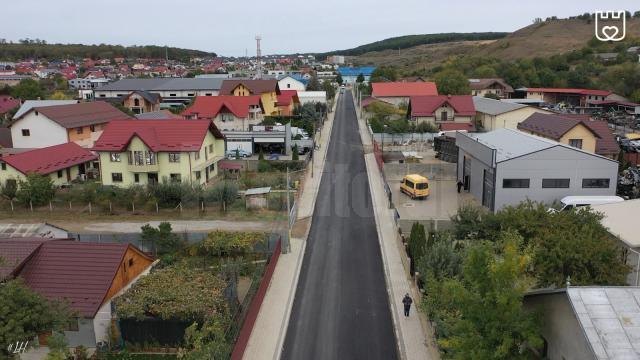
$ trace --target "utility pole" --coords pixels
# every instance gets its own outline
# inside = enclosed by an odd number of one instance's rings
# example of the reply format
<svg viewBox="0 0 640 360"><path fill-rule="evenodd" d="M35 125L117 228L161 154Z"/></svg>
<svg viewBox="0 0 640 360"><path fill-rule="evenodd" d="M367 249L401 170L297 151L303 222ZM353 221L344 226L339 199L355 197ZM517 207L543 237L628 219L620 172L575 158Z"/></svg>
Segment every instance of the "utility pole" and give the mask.
<svg viewBox="0 0 640 360"><path fill-rule="evenodd" d="M286 170L286 196L288 219L287 229L288 235L288 240L287 242L290 247L291 237L291 226L292 222L291 215L290 192L290 184L289 169L287 165Z"/></svg>
<svg viewBox="0 0 640 360"><path fill-rule="evenodd" d="M311 161L312 165L311 170L311 176L313 179L314 173L314 161L315 157L316 141L316 135L315 122L314 120L312 124L313 128L313 140L314 144L312 152Z"/></svg>
<svg viewBox="0 0 640 360"><path fill-rule="evenodd" d="M256 35L255 39L257 47L256 50L257 72L255 78L258 79L262 79L262 73L261 54L261 50L260 43L262 39L260 35Z"/></svg>

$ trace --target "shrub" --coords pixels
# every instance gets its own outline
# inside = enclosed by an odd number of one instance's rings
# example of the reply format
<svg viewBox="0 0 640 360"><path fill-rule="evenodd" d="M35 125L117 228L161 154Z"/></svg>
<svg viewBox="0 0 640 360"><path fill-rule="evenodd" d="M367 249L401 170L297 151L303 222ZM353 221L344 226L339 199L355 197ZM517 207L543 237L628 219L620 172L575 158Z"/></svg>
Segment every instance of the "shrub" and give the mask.
<svg viewBox="0 0 640 360"><path fill-rule="evenodd" d="M267 172L271 171L272 167L269 162L263 159L258 161L258 172Z"/></svg>
<svg viewBox="0 0 640 360"><path fill-rule="evenodd" d="M232 205L238 196L238 187L236 183L232 181L225 181L227 180L216 183L206 194L207 199L219 202L225 208Z"/></svg>
<svg viewBox="0 0 640 360"><path fill-rule="evenodd" d="M3 197L9 200L13 200L16 197L17 193L17 182L13 181L6 181L4 185L0 186L0 192Z"/></svg>
<svg viewBox="0 0 640 360"><path fill-rule="evenodd" d="M16 194L17 199L22 203L26 205L33 204L34 206L47 204L55 195L55 189L51 178L34 173L31 173L26 175L26 180L20 180L17 193Z"/></svg>
<svg viewBox="0 0 640 360"><path fill-rule="evenodd" d="M298 161L299 159L299 151L298 146L299 145L295 144L292 150L292 160L294 161Z"/></svg>

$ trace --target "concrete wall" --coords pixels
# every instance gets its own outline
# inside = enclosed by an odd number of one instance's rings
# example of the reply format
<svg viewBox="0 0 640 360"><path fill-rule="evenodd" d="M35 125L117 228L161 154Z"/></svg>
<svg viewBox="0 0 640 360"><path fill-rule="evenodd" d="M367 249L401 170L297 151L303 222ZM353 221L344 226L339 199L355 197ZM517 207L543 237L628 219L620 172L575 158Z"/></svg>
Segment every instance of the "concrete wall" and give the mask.
<svg viewBox="0 0 640 360"><path fill-rule="evenodd" d="M525 308L533 311L540 310L543 318L543 325L541 334L547 342L547 359L552 360L587 360L596 359L594 355L583 331L575 315L566 293L560 293L556 294L549 294L530 296L525 296L524 303Z"/></svg>
<svg viewBox="0 0 640 360"><path fill-rule="evenodd" d="M616 194L617 174L618 166L617 162L560 146L551 148L497 164L495 206L496 210L509 205L515 205L527 199L549 203L570 195L596 195L611 196ZM610 178L610 187L602 189L582 188L582 181L586 178ZM570 179L570 188L542 188L542 179ZM526 179L530 179L530 188L502 188L503 179ZM478 175L474 172L475 177L482 178L482 172Z"/></svg>
<svg viewBox="0 0 640 360"><path fill-rule="evenodd" d="M44 115L34 110L29 112L20 119L11 125L11 134L14 148L41 148L66 143L69 141L67 134L67 130L55 122L51 120ZM22 136L22 129L29 129L30 136Z"/></svg>
<svg viewBox="0 0 640 360"><path fill-rule="evenodd" d="M427 177L431 180L456 180L456 163L450 163L425 164L415 163L405 163L401 164L397 163L385 163L383 170L384 172L385 179L393 181L402 179L402 177L408 174L418 174Z"/></svg>
<svg viewBox="0 0 640 360"><path fill-rule="evenodd" d="M68 345L70 347L76 347L82 345L88 348L96 348L96 339L94 330L93 319L80 318L76 321L78 321L78 331L64 331L65 338L67 339Z"/></svg>

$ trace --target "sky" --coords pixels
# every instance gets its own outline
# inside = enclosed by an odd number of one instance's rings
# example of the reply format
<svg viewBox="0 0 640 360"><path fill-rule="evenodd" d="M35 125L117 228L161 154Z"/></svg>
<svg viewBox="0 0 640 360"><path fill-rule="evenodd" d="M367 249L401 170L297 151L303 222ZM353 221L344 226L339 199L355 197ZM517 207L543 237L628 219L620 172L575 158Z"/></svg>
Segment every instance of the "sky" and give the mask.
<svg viewBox="0 0 640 360"><path fill-rule="evenodd" d="M534 18L556 16L561 18L599 10L640 10L640 2L636 0L539 0L535 1L501 0L450 0L446 1L416 0L381 1L377 0L333 0L315 1L271 0L267 1L181 0L111 0L107 2L91 2L75 0L20 0L4 3L2 20L0 24L0 38L16 41L24 38L43 39L50 43L66 43L170 46L216 52L220 55L233 56L255 55L255 35L262 35L262 54L280 54L318 52L346 49L388 38L403 35L454 32L514 31L530 24Z"/></svg>

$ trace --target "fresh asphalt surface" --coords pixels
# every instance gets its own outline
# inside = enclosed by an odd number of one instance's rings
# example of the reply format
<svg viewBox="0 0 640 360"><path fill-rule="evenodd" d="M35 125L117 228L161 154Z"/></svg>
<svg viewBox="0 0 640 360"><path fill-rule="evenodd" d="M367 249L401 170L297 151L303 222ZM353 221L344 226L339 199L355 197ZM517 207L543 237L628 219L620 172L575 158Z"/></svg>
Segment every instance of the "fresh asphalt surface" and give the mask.
<svg viewBox="0 0 640 360"><path fill-rule="evenodd" d="M312 223L283 350L282 359L293 360L306 359L397 359L396 342L388 300L381 257L361 141L351 93L346 91L338 102L325 166L315 207Z"/></svg>

